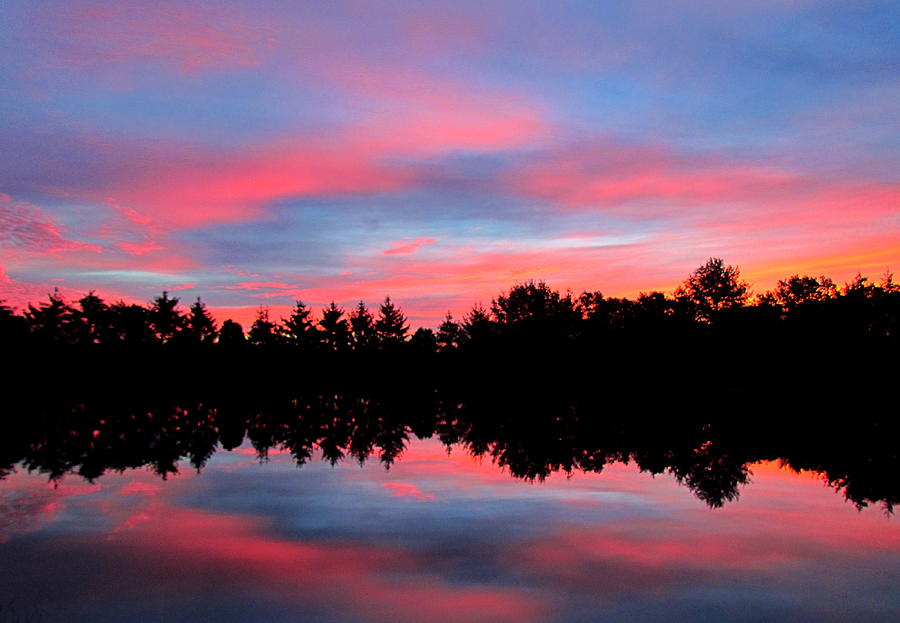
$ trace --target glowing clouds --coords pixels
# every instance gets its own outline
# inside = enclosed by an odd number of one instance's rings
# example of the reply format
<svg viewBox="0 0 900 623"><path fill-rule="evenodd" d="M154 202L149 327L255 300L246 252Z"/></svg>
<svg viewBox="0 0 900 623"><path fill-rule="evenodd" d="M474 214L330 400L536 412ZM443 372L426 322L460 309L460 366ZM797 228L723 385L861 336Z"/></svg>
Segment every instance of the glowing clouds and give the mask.
<svg viewBox="0 0 900 623"><path fill-rule="evenodd" d="M390 243L394 246L388 249L383 251L383 255L402 255L416 253L422 245L429 244L436 242L436 239L432 238L418 238L409 242L398 241Z"/></svg>

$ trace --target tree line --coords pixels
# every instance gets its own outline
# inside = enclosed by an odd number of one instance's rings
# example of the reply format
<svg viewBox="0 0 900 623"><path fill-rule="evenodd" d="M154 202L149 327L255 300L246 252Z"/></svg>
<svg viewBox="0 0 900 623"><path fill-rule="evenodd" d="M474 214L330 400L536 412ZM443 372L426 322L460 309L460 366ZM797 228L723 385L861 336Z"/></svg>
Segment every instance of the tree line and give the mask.
<svg viewBox="0 0 900 623"><path fill-rule="evenodd" d="M774 290L752 296L737 267L725 264L721 258L711 258L694 272L671 294L656 291L629 298L605 297L601 292L559 293L542 282L529 281L515 286L493 299L488 307L477 304L458 321L449 312L436 331L421 327L412 332L405 313L387 297L374 315L362 301L349 312L332 302L315 317L312 308L298 300L288 317L275 322L263 307L248 330L230 319L219 326L200 298L183 311L179 299L164 292L148 305L104 301L92 291L70 305L56 291L44 302L28 305L20 315L0 300L0 332L5 344L101 344L191 346L215 344L266 347L295 347L311 352L394 350L403 345L417 353L507 347L545 348L564 343L610 341L620 339L689 340L740 335L816 336L825 334L838 339L872 339L896 342L900 333L900 287L888 273L877 283L861 275L840 287L829 278L794 275L779 281Z"/></svg>
<svg viewBox="0 0 900 623"><path fill-rule="evenodd" d="M762 411L749 401L736 408L716 396L715 388L702 392L713 408L706 410L698 404L688 413L673 413L671 393L665 392L654 401L645 387L639 401L618 382L597 392L597 384L549 381L543 376L508 383L490 376L487 383L456 383L432 376L412 382L398 381L395 371L378 370L317 380L294 373L273 377L267 373L251 386L226 375L221 383L199 384L193 374L179 375L168 367L150 366L147 374L135 375L120 365L101 374L82 365L72 378L52 385L53 391L32 392L25 383L14 383L0 406L14 417L0 418L0 482L18 466L44 474L54 482L71 473L92 480L109 473L147 466L164 479L186 465L200 471L215 453L250 443L261 461L275 451L288 453L299 468L317 458L331 462L380 460L387 468L400 458L412 439L437 438L445 445L491 461L513 477L537 482L556 472L600 473L610 464L631 463L652 474L669 474L713 508L734 500L749 480L753 463L776 460L796 471L811 470L858 507L879 504L889 513L900 500L896 444L900 423L890 412L866 408L856 399L836 411L849 416L825 425L818 409L804 415L765 388L754 388L754 398L768 406Z"/></svg>

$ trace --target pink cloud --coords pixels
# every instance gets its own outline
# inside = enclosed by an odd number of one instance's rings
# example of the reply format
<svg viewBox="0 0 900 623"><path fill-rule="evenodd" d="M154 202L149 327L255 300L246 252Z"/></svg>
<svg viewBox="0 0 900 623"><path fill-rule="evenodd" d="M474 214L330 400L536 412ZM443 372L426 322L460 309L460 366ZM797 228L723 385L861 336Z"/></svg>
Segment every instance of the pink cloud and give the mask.
<svg viewBox="0 0 900 623"><path fill-rule="evenodd" d="M0 207L0 245L17 250L32 253L47 253L54 254L71 251L81 251L98 252L102 250L98 245L71 239L65 236L65 230L55 223L36 206L22 201L15 202L7 200Z"/></svg>
<svg viewBox="0 0 900 623"><path fill-rule="evenodd" d="M3 495L0 499L0 544L6 541L14 535L39 530L65 510L66 502L69 497L88 495L102 490L99 484L71 483L64 481L58 485L46 482L45 477L39 484L35 476L22 473L7 474L3 480Z"/></svg>
<svg viewBox="0 0 900 623"><path fill-rule="evenodd" d="M135 480L131 480L119 488L119 493L126 495L140 494L149 495L157 495L163 491L163 487L157 484Z"/></svg>
<svg viewBox="0 0 900 623"><path fill-rule="evenodd" d="M416 252L422 245L429 244L436 242L436 239L432 238L417 238L410 242L397 241L390 243L394 246L388 249L383 251L383 255L392 255L411 254Z"/></svg>
<svg viewBox="0 0 900 623"><path fill-rule="evenodd" d="M122 251L131 255L144 255L150 252L164 250L164 247L155 242L135 243L123 241L115 243Z"/></svg>
<svg viewBox="0 0 900 623"><path fill-rule="evenodd" d="M247 519L166 507L153 514L152 521L134 521L130 531L114 535L118 547L133 551L133 563L144 569L176 568L208 577L230 573L229 569L240 568L245 582L256 580L253 584L276 599L310 601L332 607L338 606L377 621L418 621L424 618L443 622L532 621L542 614L543 608L536 598L514 588L472 587L448 583L435 576L421 577L428 563L399 550L369 545L333 543L323 544L294 540L284 540L267 534L258 523Z"/></svg>
<svg viewBox="0 0 900 623"><path fill-rule="evenodd" d="M110 201L109 204L114 210L123 216L132 223L142 226L146 226L152 224L152 219L139 213L132 209Z"/></svg>
<svg viewBox="0 0 900 623"><path fill-rule="evenodd" d="M163 2L150 7L142 4L124 2L110 7L72 3L61 10L46 11L38 17L44 24L55 60L72 66L108 71L115 66L147 60L171 67L184 74L190 74L197 71L258 65L274 42L270 28L248 14L239 14L232 8L217 6L215 10L195 4L188 8L178 4Z"/></svg>
<svg viewBox="0 0 900 623"><path fill-rule="evenodd" d="M85 200L111 196L130 205L131 220L144 223L149 221L156 229L169 230L259 218L265 215L264 204L281 198L325 194L354 194L389 191L407 186L413 181L412 172L401 167L383 165L365 154L325 144L315 137L298 136L291 139L247 149L228 155L172 143L154 148L154 153L141 155L143 147L127 158L141 163L140 167L128 167L96 192L83 193Z"/></svg>
<svg viewBox="0 0 900 623"><path fill-rule="evenodd" d="M411 483L386 482L381 485L390 490L393 497L407 497L422 501L426 501L436 499L433 494L424 493Z"/></svg>
<svg viewBox="0 0 900 623"><path fill-rule="evenodd" d="M280 282L263 281L259 282L244 282L233 285L221 286L222 289L235 290L248 290L253 291L258 290L269 289L282 290L296 288L293 285Z"/></svg>

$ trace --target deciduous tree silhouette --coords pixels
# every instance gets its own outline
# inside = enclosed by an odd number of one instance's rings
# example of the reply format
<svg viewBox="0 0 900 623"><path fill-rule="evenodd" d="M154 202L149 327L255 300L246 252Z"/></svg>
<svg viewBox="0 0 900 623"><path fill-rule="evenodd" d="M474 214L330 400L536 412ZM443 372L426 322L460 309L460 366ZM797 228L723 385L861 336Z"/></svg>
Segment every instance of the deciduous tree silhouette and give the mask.
<svg viewBox="0 0 900 623"><path fill-rule="evenodd" d="M691 304L695 311L696 318L701 321L709 322L715 312L742 306L746 302L748 294L748 284L741 279L739 269L735 266L725 265L723 260L719 258L710 258L705 264L694 271L676 291L676 297Z"/></svg>
<svg viewBox="0 0 900 623"><path fill-rule="evenodd" d="M776 302L786 308L791 309L803 304L815 302L821 302L835 298L838 294L836 286L832 280L824 276L816 277L793 275L787 279L779 281L773 294Z"/></svg>
<svg viewBox="0 0 900 623"><path fill-rule="evenodd" d="M410 340L410 345L414 350L417 355L423 355L437 352L438 348L438 343L434 331L428 328L419 327L413 334Z"/></svg>
<svg viewBox="0 0 900 623"><path fill-rule="evenodd" d="M0 344L5 348L15 347L20 345L27 339L28 327L27 323L24 317L17 315L12 307L6 305L4 301L0 299Z"/></svg>
<svg viewBox="0 0 900 623"><path fill-rule="evenodd" d="M246 343L246 339L243 330L242 326L238 323L229 319L224 321L218 336L218 344L231 347L237 345L241 345Z"/></svg>
<svg viewBox="0 0 900 623"><path fill-rule="evenodd" d="M122 301L118 301L109 307L113 318L112 323L115 330L115 338L118 343L134 346L152 344L158 340L153 330L150 311L144 307L136 304L128 304Z"/></svg>

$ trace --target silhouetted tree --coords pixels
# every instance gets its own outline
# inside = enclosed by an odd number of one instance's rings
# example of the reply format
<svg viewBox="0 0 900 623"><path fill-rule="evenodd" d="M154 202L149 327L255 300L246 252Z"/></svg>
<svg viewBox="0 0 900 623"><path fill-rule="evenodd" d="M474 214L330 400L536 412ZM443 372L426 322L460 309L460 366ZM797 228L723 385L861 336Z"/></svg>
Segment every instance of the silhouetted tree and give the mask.
<svg viewBox="0 0 900 623"><path fill-rule="evenodd" d="M48 301L36 307L29 304L25 316L27 323L32 334L44 341L60 343L68 343L72 340L73 318L72 310L66 303L56 288L53 293L48 296Z"/></svg>
<svg viewBox="0 0 900 623"><path fill-rule="evenodd" d="M114 332L112 325L112 314L108 305L92 291L78 300L79 310L75 311L76 338L78 342L87 344L108 342L112 339Z"/></svg>
<svg viewBox="0 0 900 623"><path fill-rule="evenodd" d="M496 324L491 318L486 309L481 304L477 304L464 316L461 328L461 336L460 334L461 345L467 345L471 346L488 343L496 334Z"/></svg>
<svg viewBox="0 0 900 623"><path fill-rule="evenodd" d="M332 351L342 351L346 349L350 346L350 341L351 335L349 323L344 317L344 310L336 306L333 300L328 308L322 309L322 318L319 323L321 330L323 343L326 349Z"/></svg>
<svg viewBox="0 0 900 623"><path fill-rule="evenodd" d="M155 298L152 306L150 310L150 319L152 329L159 341L166 343L172 341L176 334L183 330L184 326L184 318L178 309L179 299L175 298L169 297L168 292L164 291L160 296Z"/></svg>
<svg viewBox="0 0 900 623"><path fill-rule="evenodd" d="M741 279L738 267L724 264L723 260L719 258L710 258L705 264L694 271L676 291L676 297L692 305L697 319L707 322L711 319L713 313L721 310L730 309L741 306L746 302L748 294L748 284Z"/></svg>
<svg viewBox="0 0 900 623"><path fill-rule="evenodd" d="M410 340L410 345L417 354L426 354L438 352L438 343L434 331L428 328L423 328L419 327L413 334Z"/></svg>
<svg viewBox="0 0 900 623"><path fill-rule="evenodd" d="M612 333L621 331L630 325L635 315L635 303L629 299L619 298L605 298L600 291L594 292L585 292L580 295L576 308L585 321L586 332L594 337L607 336Z"/></svg>
<svg viewBox="0 0 900 623"><path fill-rule="evenodd" d="M212 343L216 340L217 334L217 330L215 322L202 300L198 297L195 303L191 305L185 324L185 333L192 342L207 344Z"/></svg>
<svg viewBox="0 0 900 623"><path fill-rule="evenodd" d="M835 298L838 294L836 286L832 280L824 276L816 277L794 275L785 280L779 280L776 289L773 294L776 302L787 309L791 309L803 304L815 302L821 302Z"/></svg>
<svg viewBox="0 0 900 623"><path fill-rule="evenodd" d="M377 335L374 318L368 310L363 301L359 301L358 305L349 318L352 342L354 350L366 350L372 348L376 343L377 339Z"/></svg>
<svg viewBox="0 0 900 623"><path fill-rule="evenodd" d="M570 295L563 296L558 292L553 290L544 282L529 281L512 287L508 293L499 295L492 303L491 310L497 322L504 326L524 322L532 322L543 323L550 322L562 324L570 323L576 318L575 307Z"/></svg>
<svg viewBox="0 0 900 623"><path fill-rule="evenodd" d="M407 338L409 327L407 323L406 318L402 311L391 302L390 297L387 297L379 309L379 315L375 324L375 328L378 338L380 344L385 346L403 343Z"/></svg>
<svg viewBox="0 0 900 623"><path fill-rule="evenodd" d="M156 342L157 338L153 330L150 311L142 306L134 304L128 304L122 301L118 301L109 307L112 319L111 323L115 334L115 340L120 343L131 345L150 344Z"/></svg>
<svg viewBox="0 0 900 623"><path fill-rule="evenodd" d="M268 308L261 307L257 313L257 317L249 329L247 337L248 342L257 346L269 346L279 343L279 337L277 325L270 320Z"/></svg>
<svg viewBox="0 0 900 623"><path fill-rule="evenodd" d="M857 273L853 280L845 284L842 290L843 297L860 298L870 298L879 293L879 289L877 285L869 280L869 278Z"/></svg>
<svg viewBox="0 0 900 623"><path fill-rule="evenodd" d="M668 297L662 292L643 293L642 291L629 310L631 316L629 320L630 327L645 338L655 340L682 337L686 335L694 324L694 319L691 306L682 299Z"/></svg>
<svg viewBox="0 0 900 623"><path fill-rule="evenodd" d="M3 347L9 347L17 345L25 341L28 331L28 326L26 320L22 316L16 315L14 309L6 304L3 300L0 300L0 344Z"/></svg>
<svg viewBox="0 0 900 623"><path fill-rule="evenodd" d="M452 314L448 311L438 330L436 337L436 343L441 350L449 350L459 346L462 330L461 326L453 318Z"/></svg>
<svg viewBox="0 0 900 623"><path fill-rule="evenodd" d="M313 350L318 346L320 339L319 332L314 323L311 310L300 300L298 299L289 317L283 321L283 339L289 344L301 347L306 350Z"/></svg>
<svg viewBox="0 0 900 623"><path fill-rule="evenodd" d="M246 339L241 324L229 319L224 321L218 336L218 344L229 346L241 345L246 343Z"/></svg>

